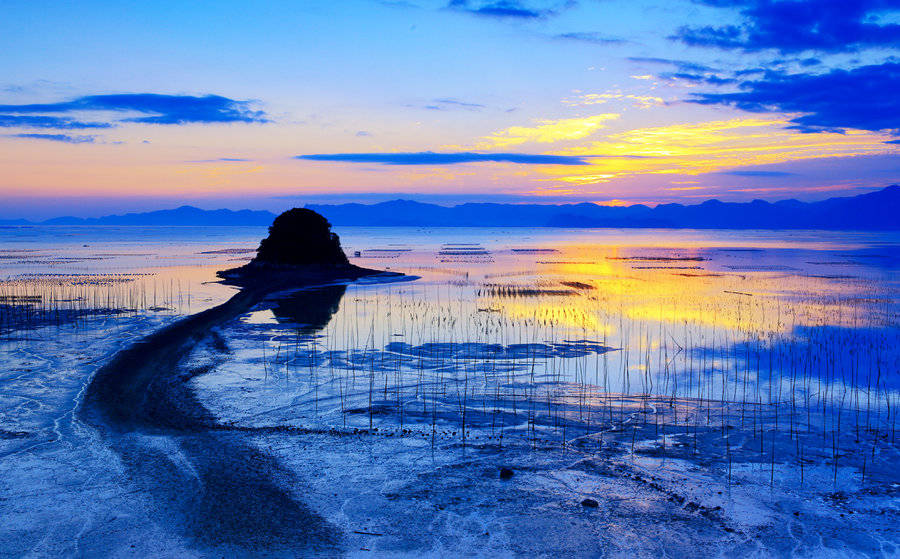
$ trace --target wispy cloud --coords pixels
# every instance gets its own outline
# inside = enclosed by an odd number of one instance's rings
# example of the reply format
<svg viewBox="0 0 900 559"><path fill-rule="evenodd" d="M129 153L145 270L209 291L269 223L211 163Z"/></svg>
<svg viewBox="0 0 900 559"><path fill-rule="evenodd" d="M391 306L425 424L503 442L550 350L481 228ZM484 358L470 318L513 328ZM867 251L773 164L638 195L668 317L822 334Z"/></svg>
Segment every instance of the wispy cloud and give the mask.
<svg viewBox="0 0 900 559"><path fill-rule="evenodd" d="M826 158L886 154L894 148L884 145L885 135L870 132L854 131L846 133L799 134L784 128L790 123L786 118L743 118L635 129L608 135L602 139L558 152L591 158L591 165L575 171L549 168L539 171L552 177L548 180L580 185L603 183L629 176L663 174L687 176L718 172L744 172L747 166L783 164L795 161ZM644 159L596 158L598 155L617 156L648 156Z"/></svg>
<svg viewBox="0 0 900 559"><path fill-rule="evenodd" d="M219 158L200 160L196 160L186 161L189 163L208 163L231 162L252 162L255 160L243 158L235 158L223 157Z"/></svg>
<svg viewBox="0 0 900 559"><path fill-rule="evenodd" d="M683 60L657 57L628 57L627 60L637 63L646 64L660 65L673 67L679 71L700 72L714 72L716 70L706 65Z"/></svg>
<svg viewBox="0 0 900 559"><path fill-rule="evenodd" d="M683 60L655 57L629 57L628 60L642 65L651 65L667 67L671 69L657 74L662 79L675 81L680 80L695 83L704 83L710 85L723 85L736 82L735 78L723 77L721 71L706 65Z"/></svg>
<svg viewBox="0 0 900 559"><path fill-rule="evenodd" d="M669 187L664 189L668 191L680 192L684 192L700 190L708 189L710 187L704 186L684 186L680 187Z"/></svg>
<svg viewBox="0 0 900 559"><path fill-rule="evenodd" d="M7 128L35 128L67 130L82 129L100 129L112 127L112 124L104 122L86 122L70 118L62 117L39 115L20 115L0 114L0 127Z"/></svg>
<svg viewBox="0 0 900 559"><path fill-rule="evenodd" d="M564 10L574 5L575 1L545 3L537 2L528 3L517 0L477 1L473 2L468 0L451 0L447 6L447 8L472 14L472 15L496 18L523 19L537 19L555 15Z"/></svg>
<svg viewBox="0 0 900 559"><path fill-rule="evenodd" d="M786 177L795 175L795 173L777 171L733 170L735 171L727 171L720 173L726 175L744 177Z"/></svg>
<svg viewBox="0 0 900 559"><path fill-rule="evenodd" d="M74 144L91 143L95 143L95 136L85 135L81 135L75 136L63 134L24 133L7 135L7 137L42 140Z"/></svg>
<svg viewBox="0 0 900 559"><path fill-rule="evenodd" d="M724 77L714 74L701 74L685 72L667 72L659 75L659 77L668 80L678 80L690 82L697 84L718 85L724 85L736 83L737 79Z"/></svg>
<svg viewBox="0 0 900 559"><path fill-rule="evenodd" d="M605 93L599 94L593 93L577 95L563 99L563 104L570 106L583 106L603 104L612 101L630 101L635 106L642 109L646 109L657 106L662 106L665 102L661 97L646 95L626 94L615 92L613 93Z"/></svg>
<svg viewBox="0 0 900 559"><path fill-rule="evenodd" d="M486 153L464 152L447 153L425 152L399 152L397 153L343 153L298 155L296 159L316 161L360 163L373 163L389 165L444 165L466 163L500 162L507 163L543 165L588 165L583 156L570 156L516 153Z"/></svg>
<svg viewBox="0 0 900 559"><path fill-rule="evenodd" d="M615 37L611 37L597 32L568 32L554 35L553 38L557 39L584 42L599 45L620 45L628 42L624 39Z"/></svg>
<svg viewBox="0 0 900 559"><path fill-rule="evenodd" d="M0 113L4 113L4 117L11 115L40 115L79 112L115 112L136 113L141 116L133 116L117 119L117 122L124 122L167 125L196 123L269 122L267 115L263 111L252 109L252 101L239 101L216 95L197 96L144 93L82 96L68 101L52 103L0 105Z"/></svg>
<svg viewBox="0 0 900 559"><path fill-rule="evenodd" d="M431 110L460 110L479 111L486 108L486 106L482 104L451 98L438 98L423 106L423 108Z"/></svg>
<svg viewBox="0 0 900 559"><path fill-rule="evenodd" d="M608 121L617 119L621 116L616 113L606 113L587 117L552 120L536 120L533 126L515 126L500 130L485 137L476 144L476 149L485 149L530 143L553 143L568 140L575 140L584 138L605 127Z"/></svg>

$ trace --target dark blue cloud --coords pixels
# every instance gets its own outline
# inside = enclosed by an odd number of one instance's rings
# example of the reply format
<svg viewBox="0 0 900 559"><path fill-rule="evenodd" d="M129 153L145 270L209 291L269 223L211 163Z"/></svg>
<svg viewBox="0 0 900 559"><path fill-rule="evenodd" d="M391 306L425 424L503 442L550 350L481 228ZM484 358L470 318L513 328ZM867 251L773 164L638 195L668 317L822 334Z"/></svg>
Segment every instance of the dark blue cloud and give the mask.
<svg viewBox="0 0 900 559"><path fill-rule="evenodd" d="M474 15L498 18L525 19L537 19L549 16L556 15L559 11L572 6L576 2L570 1L563 3L556 3L549 6L533 7L518 0L498 0L490 2L472 2L468 0L450 0L447 8L466 12Z"/></svg>
<svg viewBox="0 0 900 559"><path fill-rule="evenodd" d="M587 165L588 163L583 157L574 156L510 153L480 153L468 152L446 153L424 152L404 152L400 153L357 153L313 154L296 156L297 159L317 161L363 163L376 163L388 165L441 165L480 162L505 162L522 164Z"/></svg>
<svg viewBox="0 0 900 559"><path fill-rule="evenodd" d="M0 114L0 127L9 128L36 128L59 129L91 129L110 128L113 124L102 122L86 122L64 117L49 116L43 115L20 115Z"/></svg>
<svg viewBox="0 0 900 559"><path fill-rule="evenodd" d="M743 82L738 86L741 91L726 93L696 93L690 101L702 104L730 105L751 112L771 112L804 113L791 121L794 128L804 132L842 131L849 128L900 134L900 63L889 63L864 66L848 70L839 69L819 74L792 74L779 71L767 72L757 80Z"/></svg>
<svg viewBox="0 0 900 559"><path fill-rule="evenodd" d="M698 0L705 4L718 7L739 9L744 21L740 25L681 27L673 37L689 45L753 51L772 49L785 53L795 53L809 50L827 52L844 52L872 46L893 47L900 45L900 25L876 20L879 15L900 10L900 1L896 0Z"/></svg>
<svg viewBox="0 0 900 559"><path fill-rule="evenodd" d="M26 139L35 139L52 141L76 144L85 143L94 143L96 137L87 135L75 136L60 134L25 133L18 134L6 135L10 137Z"/></svg>
<svg viewBox="0 0 900 559"><path fill-rule="evenodd" d="M65 113L89 111L108 111L137 113L145 115L120 119L120 122L128 122L160 124L217 123L242 122L269 122L264 112L252 109L250 101L239 101L216 95L197 96L139 93L137 94L118 94L83 96L70 101L55 103L8 105L0 105L0 113L20 114Z"/></svg>

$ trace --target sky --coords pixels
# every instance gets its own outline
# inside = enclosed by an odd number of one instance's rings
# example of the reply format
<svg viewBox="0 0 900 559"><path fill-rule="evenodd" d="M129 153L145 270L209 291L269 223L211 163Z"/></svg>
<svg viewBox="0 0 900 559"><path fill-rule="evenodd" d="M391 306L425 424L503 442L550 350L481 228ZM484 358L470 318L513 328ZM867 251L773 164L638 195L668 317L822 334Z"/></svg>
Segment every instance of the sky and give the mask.
<svg viewBox="0 0 900 559"><path fill-rule="evenodd" d="M0 35L0 217L37 219L63 215L89 216L172 207L186 203L199 206L279 210L306 203L375 202L399 197L444 204L468 202L645 204L792 198L811 200L869 192L900 180L900 0L480 0L201 2L64 2L4 1Z"/></svg>

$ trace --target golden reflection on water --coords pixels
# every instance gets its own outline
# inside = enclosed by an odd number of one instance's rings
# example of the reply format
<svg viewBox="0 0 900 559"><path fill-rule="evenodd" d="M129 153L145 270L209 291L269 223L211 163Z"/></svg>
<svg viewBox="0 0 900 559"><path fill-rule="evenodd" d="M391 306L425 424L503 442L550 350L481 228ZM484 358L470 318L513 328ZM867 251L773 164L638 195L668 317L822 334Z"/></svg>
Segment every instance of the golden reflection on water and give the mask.
<svg viewBox="0 0 900 559"><path fill-rule="evenodd" d="M532 240L494 238L477 245L478 257L441 254L440 247L415 246L391 259L354 259L360 265L406 271L422 277L415 282L389 286L352 287L329 326L324 349L382 348L399 339L410 345L463 342L476 345L549 344L558 348L585 339L616 350L598 355L563 354L546 358L539 364L538 372L565 383L590 381L608 391L634 392L649 388L691 397L744 385L735 381L755 354L757 369L762 361L790 368L798 364L798 346L817 353L811 366L824 375L834 374L827 364L843 358L848 341L844 332L827 332L828 326L861 332L870 327L868 346L859 348L859 361L868 364L885 359L892 333L877 329L897 322L896 295L886 277L894 273L861 262L821 265L855 246L844 238L838 243L799 238L780 243L769 237L745 239L735 232L713 232L704 243L697 232L687 232L685 246L674 246L640 232L629 243L611 244L620 234L591 243L588 233L574 232L572 237L537 237ZM694 370L706 375L703 384L674 379ZM739 396L722 393L724 399Z"/></svg>
<svg viewBox="0 0 900 559"><path fill-rule="evenodd" d="M695 247L665 252L569 244L551 255L541 254L532 262L523 262L519 254L512 258L497 253L494 262L487 264L491 285L502 284L511 287L509 296L481 295L477 301L478 308L498 308L505 317L516 320L550 321L561 327L589 330L595 335L611 334L619 318L666 323L670 325L688 324L710 328L756 332L762 335L785 333L798 326L850 326L865 322L868 311L852 301L869 296L872 286L842 277L815 277L801 270L771 271L765 269L763 256L757 256L740 265L740 271L729 270L716 261L715 253L704 252ZM470 282L477 282L479 269L474 264L467 269ZM542 294L551 285L571 292ZM530 295L516 296L516 290L526 292L530 289L537 291ZM573 283L584 283L584 289L566 287ZM757 265L762 268L759 272L751 269Z"/></svg>

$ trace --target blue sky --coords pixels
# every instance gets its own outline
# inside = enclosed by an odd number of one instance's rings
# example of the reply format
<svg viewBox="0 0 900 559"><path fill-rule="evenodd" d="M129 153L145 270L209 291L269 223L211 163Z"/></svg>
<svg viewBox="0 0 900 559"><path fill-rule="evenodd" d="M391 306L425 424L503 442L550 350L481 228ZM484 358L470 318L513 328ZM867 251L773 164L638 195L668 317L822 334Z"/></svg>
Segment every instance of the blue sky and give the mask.
<svg viewBox="0 0 900 559"><path fill-rule="evenodd" d="M895 93L900 82L900 1L724 0L650 2L606 0L518 1L248 2L6 2L0 31L0 191L7 202L3 217L98 213L164 207L177 203L278 209L290 202L377 200L399 195L449 203L468 200L625 203L691 202L712 197L731 200L790 198L812 199L865 192L897 181L900 101Z"/></svg>

